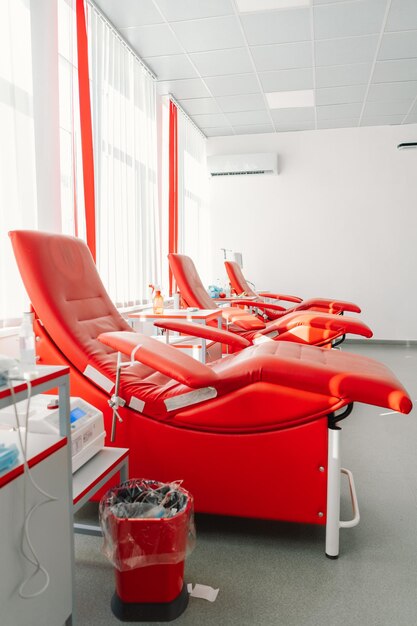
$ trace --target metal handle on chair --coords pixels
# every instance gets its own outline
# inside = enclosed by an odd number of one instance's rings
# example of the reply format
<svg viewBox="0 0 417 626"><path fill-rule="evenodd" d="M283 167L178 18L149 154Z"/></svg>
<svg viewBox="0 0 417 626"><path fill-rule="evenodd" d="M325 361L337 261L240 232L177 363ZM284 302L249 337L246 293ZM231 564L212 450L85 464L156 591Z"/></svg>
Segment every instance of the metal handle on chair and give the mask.
<svg viewBox="0 0 417 626"><path fill-rule="evenodd" d="M355 526L359 523L360 519L360 515L357 497L353 475L351 471L345 468L341 468L340 472L347 476L349 482L349 486L351 498L352 508L354 516L351 520L342 521L340 520L339 524L341 528L351 528Z"/></svg>

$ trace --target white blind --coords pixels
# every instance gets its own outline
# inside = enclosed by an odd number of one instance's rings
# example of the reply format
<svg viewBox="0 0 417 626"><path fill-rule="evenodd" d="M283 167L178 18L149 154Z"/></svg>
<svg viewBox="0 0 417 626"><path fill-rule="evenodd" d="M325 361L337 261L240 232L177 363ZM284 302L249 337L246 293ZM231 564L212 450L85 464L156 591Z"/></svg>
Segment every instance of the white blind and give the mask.
<svg viewBox="0 0 417 626"><path fill-rule="evenodd" d="M0 326L14 324L29 304L17 270L7 232L12 229L23 228L37 228L36 182L33 107L32 63L30 9L29 2L24 0L1 0L0 5L0 222Z"/></svg>
<svg viewBox="0 0 417 626"><path fill-rule="evenodd" d="M130 306L145 301L149 295L148 283L160 283L160 238L157 193L156 83L113 30L107 24L93 6L87 5L90 31L89 39L91 58L90 68L95 172L97 251L97 263L100 274L112 298L118 306Z"/></svg>
<svg viewBox="0 0 417 626"><path fill-rule="evenodd" d="M75 0L58 0L58 58L59 80L59 132L60 154L61 192L61 214L62 232L71 235L76 235L85 240L86 234L81 145L78 80L77 38L76 23Z"/></svg>
<svg viewBox="0 0 417 626"><path fill-rule="evenodd" d="M185 115L178 109L177 123L178 133L178 191L179 237L178 246L179 252L191 256L205 285L211 276L211 253L208 202L208 180L206 150L206 140Z"/></svg>

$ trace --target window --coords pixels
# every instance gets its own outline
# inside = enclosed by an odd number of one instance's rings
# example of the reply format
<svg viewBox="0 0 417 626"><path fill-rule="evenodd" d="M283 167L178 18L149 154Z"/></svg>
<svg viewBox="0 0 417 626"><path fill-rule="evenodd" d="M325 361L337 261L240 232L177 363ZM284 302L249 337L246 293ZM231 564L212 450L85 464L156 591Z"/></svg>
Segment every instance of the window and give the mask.
<svg viewBox="0 0 417 626"><path fill-rule="evenodd" d="M208 205L208 179L206 155L206 138L182 112L178 109L178 205L179 233L178 250L192 258L204 283L208 281L211 274L210 235Z"/></svg>
<svg viewBox="0 0 417 626"><path fill-rule="evenodd" d="M154 80L114 30L93 6L88 5L91 57L90 71L92 88L91 92L95 170L97 247L97 263L100 274L111 296L118 306L131 306L147 301L149 294L148 284L160 282L159 220L157 194L156 87Z"/></svg>
<svg viewBox="0 0 417 626"><path fill-rule="evenodd" d="M86 236L83 183L83 178L80 131L78 81L77 40L76 29L75 0L58 0L58 52L59 74L59 131L61 182L61 213L62 233L78 236L85 240Z"/></svg>
<svg viewBox="0 0 417 626"><path fill-rule="evenodd" d="M36 178L33 109L32 59L31 38L30 5L28 0L3 0L0 4L0 133L1 139L0 164L0 326L15 325L23 310L27 310L28 302L18 273L7 232L12 229L23 228L37 228Z"/></svg>

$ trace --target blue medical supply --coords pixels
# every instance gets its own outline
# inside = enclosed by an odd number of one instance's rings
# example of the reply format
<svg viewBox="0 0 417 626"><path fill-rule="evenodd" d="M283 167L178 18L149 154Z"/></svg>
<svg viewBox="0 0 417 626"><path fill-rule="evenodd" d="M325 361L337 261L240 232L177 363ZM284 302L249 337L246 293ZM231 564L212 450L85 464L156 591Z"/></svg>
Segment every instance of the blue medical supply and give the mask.
<svg viewBox="0 0 417 626"><path fill-rule="evenodd" d="M19 455L19 451L15 443L8 446L4 444L0 444L0 472L11 469L17 462Z"/></svg>
<svg viewBox="0 0 417 626"><path fill-rule="evenodd" d="M211 298L219 298L222 291L222 290L219 286L213 285L209 285L208 289L208 293Z"/></svg>

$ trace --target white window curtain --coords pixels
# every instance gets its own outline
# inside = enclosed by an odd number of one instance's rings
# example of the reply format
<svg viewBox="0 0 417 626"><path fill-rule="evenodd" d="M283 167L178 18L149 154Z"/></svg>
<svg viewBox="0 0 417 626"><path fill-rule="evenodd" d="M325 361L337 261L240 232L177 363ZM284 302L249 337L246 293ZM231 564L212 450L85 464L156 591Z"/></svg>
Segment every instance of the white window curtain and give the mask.
<svg viewBox="0 0 417 626"><path fill-rule="evenodd" d="M58 58L59 80L59 120L61 215L62 233L74 235L86 240L86 233L81 146L79 105L77 43L75 0L58 0Z"/></svg>
<svg viewBox="0 0 417 626"><path fill-rule="evenodd" d="M178 245L179 251L191 257L195 263L204 284L208 284L212 271L212 266L208 204L208 180L206 150L206 139L183 113L178 109L177 123L178 133L178 218L179 222Z"/></svg>
<svg viewBox="0 0 417 626"><path fill-rule="evenodd" d="M1 0L0 5L0 194L0 326L14 325L21 316L23 310L27 310L28 302L17 269L7 233L14 228L37 228L36 178L34 132L30 4L29 0Z"/></svg>
<svg viewBox="0 0 417 626"><path fill-rule="evenodd" d="M117 305L123 307L133 306L147 300L149 296L149 283L160 283L160 232L157 193L156 83L120 38L93 6L88 4L89 40L91 59L90 67L95 171L97 248L97 263L100 274L111 296Z"/></svg>

